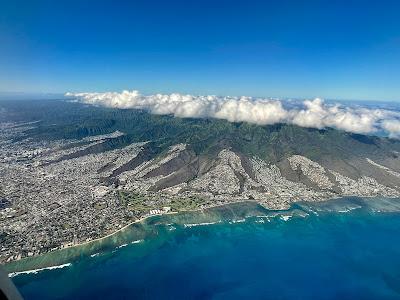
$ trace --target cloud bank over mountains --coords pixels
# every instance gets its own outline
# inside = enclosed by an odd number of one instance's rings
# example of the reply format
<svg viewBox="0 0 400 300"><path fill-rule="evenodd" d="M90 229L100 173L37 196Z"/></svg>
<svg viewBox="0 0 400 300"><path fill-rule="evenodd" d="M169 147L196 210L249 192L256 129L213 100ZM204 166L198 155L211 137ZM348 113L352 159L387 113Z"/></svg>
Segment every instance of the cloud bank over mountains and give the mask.
<svg viewBox="0 0 400 300"><path fill-rule="evenodd" d="M267 125L279 123L295 124L303 127L318 128L332 127L354 133L370 134L371 133L384 132L392 137L400 137L400 112L391 110L375 108L373 109L360 106L345 106L338 104L329 104L318 98L311 100L306 100L299 106L288 106L281 100L247 97L194 96L175 93L169 94L141 95L137 90L132 91L95 93L66 93L67 97L76 99L82 103L122 109L144 109L154 114L165 115L169 114L184 118L214 118L223 119L233 122L247 122L262 125Z"/></svg>

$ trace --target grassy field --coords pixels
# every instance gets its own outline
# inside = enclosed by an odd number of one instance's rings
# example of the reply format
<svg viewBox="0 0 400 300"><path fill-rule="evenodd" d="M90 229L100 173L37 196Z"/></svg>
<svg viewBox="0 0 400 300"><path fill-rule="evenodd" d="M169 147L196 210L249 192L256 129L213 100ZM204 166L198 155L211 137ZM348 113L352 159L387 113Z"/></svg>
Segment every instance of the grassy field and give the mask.
<svg viewBox="0 0 400 300"><path fill-rule="evenodd" d="M186 198L176 198L172 199L169 205L173 211L179 211L192 210L197 209L201 207L201 205L208 203L205 199L197 197L188 197Z"/></svg>
<svg viewBox="0 0 400 300"><path fill-rule="evenodd" d="M119 191L118 195L121 202L124 205L130 210L135 212L136 213L144 213L150 211L150 210L158 208L156 205L152 205L150 199L146 196L136 193L133 192Z"/></svg>
<svg viewBox="0 0 400 300"><path fill-rule="evenodd" d="M123 191L119 191L118 195L121 202L124 205L130 210L136 213L145 213L153 209L162 209L162 207L167 206L171 207L171 211L181 211L198 209L202 205L207 204L207 200L199 197L178 197L174 198L167 202L163 202L160 205L161 199L155 199L150 196L145 195L133 192Z"/></svg>

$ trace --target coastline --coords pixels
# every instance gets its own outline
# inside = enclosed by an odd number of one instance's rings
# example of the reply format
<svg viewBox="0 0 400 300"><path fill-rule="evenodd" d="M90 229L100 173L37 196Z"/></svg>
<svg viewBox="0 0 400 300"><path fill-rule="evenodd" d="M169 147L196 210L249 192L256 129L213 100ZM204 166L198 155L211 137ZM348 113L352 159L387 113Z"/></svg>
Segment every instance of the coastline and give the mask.
<svg viewBox="0 0 400 300"><path fill-rule="evenodd" d="M168 212L167 213L150 215L140 218L136 220L132 221L118 229L104 236L91 240L82 242L68 246L55 250L53 251L56 251L75 247L82 246L100 241L112 236L126 229L132 225L135 224L142 222L150 218L158 216L169 215L177 214L180 212Z"/></svg>
<svg viewBox="0 0 400 300"><path fill-rule="evenodd" d="M130 222L118 229L104 236L91 240L82 242L61 248L53 251L81 246L100 241L107 238L112 236L126 229L134 224L140 223L151 218L159 216L174 215L184 213L190 213L199 212L220 207L228 206L233 204L250 203L259 205L265 209L274 212L283 212L289 210L292 206L302 202L309 203L324 203L330 201L336 200L349 197L362 198L371 199L376 198L380 198L379 196L361 197L354 195L348 195L344 196L341 196L329 198L325 198L317 201L302 200L296 201L291 202L288 207L283 207L279 209L273 209L269 208L264 205L265 203L255 200L247 199L235 201L213 205L207 207L192 209L177 211L168 212L159 214L148 215L138 219ZM395 199L398 197L384 197L390 199Z"/></svg>
<svg viewBox="0 0 400 300"><path fill-rule="evenodd" d="M253 293L261 297L266 294L274 296L278 291L292 288L286 295L296 298L300 287L306 284L310 292L306 298L315 296L315 287L308 277L310 270L330 276L318 276L321 299L333 290L333 299L336 291L347 292L357 283L356 289L365 293L367 299L371 294L371 285L385 289L376 298L387 298L389 291L394 297L399 294L391 287L396 287L397 273L396 264L399 260L400 249L392 246L399 241L400 214L371 213L369 205L347 211L343 208L358 206L363 200L346 198L320 205L298 204L287 212L261 213L243 217L242 205L235 205L215 210L225 217L222 222L204 222L211 215L200 212L195 214L198 218L170 216L166 218L155 218L145 224L157 233L133 245L134 240L100 252L93 256L86 255L68 264L58 264L44 269L36 268L15 274L12 280L27 298L41 298L52 299L55 295L60 298L101 298L111 287L118 292L118 298L128 297L161 299L166 297L195 296L206 287L215 295L222 297L242 298ZM234 291L227 296L225 288L222 293L215 292L215 284L226 287L227 278L234 283L227 286ZM393 286L383 284L381 275L383 271L390 276ZM400 202L382 199L381 207L391 203L399 207ZM247 288L243 293L237 294L238 282ZM367 205L370 201L375 206L374 200L364 199ZM126 231L135 231L140 225ZM182 282L188 283L181 290ZM359 267L354 274L354 265ZM331 274L335 274L333 285ZM274 272L264 272L267 268ZM254 290L254 282L259 284ZM364 273L366 269L374 272ZM292 287L293 282L299 287ZM311 208L319 214L312 213Z"/></svg>
<svg viewBox="0 0 400 300"><path fill-rule="evenodd" d="M140 223L149 219L159 216L174 215L182 213L191 213L203 211L210 209L227 206L227 205L245 203L254 203L259 205L268 210L275 211L270 209L266 207L261 203L256 200L249 200L245 199L247 200L234 201L221 204L212 205L204 208L200 208L169 212L158 214L148 215L138 219L130 222L118 229L104 236L99 237L92 240L82 242L71 245L66 246L62 248L47 252L39 255L47 254L48 253L66 249L71 248L82 246L100 241L119 233L134 224ZM288 209L279 209L278 211L284 211ZM326 201L325 199L321 201ZM291 203L295 204L296 202ZM22 260L27 258L23 258Z"/></svg>
<svg viewBox="0 0 400 300"><path fill-rule="evenodd" d="M38 269L47 269L59 265L64 265L70 263L70 261L61 261L51 265L47 265L47 263L43 263L44 258L50 256L55 256L59 253L70 251L75 252L70 256L77 257L93 252L90 250L86 250L86 247L94 246L95 248L104 242L123 233L134 224L142 224L154 218L188 214L193 214L219 208L223 208L230 205L250 203L254 205L258 205L264 209L267 209L262 204L255 200L245 200L235 201L213 205L208 207L177 211L168 212L160 214L148 215L130 222L118 229L104 236L91 240L78 243L36 255L28 257L25 257L19 260L15 260L2 264L2 267L9 273L23 273L27 271ZM28 266L33 261L38 261L38 264L31 264L35 267L25 267L26 263Z"/></svg>
<svg viewBox="0 0 400 300"><path fill-rule="evenodd" d="M213 206L179 211L168 212L161 214L148 215L128 223L117 230L104 236L88 241L86 241L35 256L28 257L15 261L9 262L3 265L8 273L13 273L18 272L23 273L27 271L38 269L46 269L70 263L74 259L95 253L104 251L104 244L107 247L125 243L127 238L124 234L132 234L137 228L127 231L132 225L141 224L140 229L147 228L154 228L157 223L150 223L153 218L161 217L161 218L177 216L173 221L180 225L185 225L186 218L184 223L179 217L206 218L201 221L197 220L193 222L211 222L220 221L243 217L243 211L246 217L257 216L254 212L258 209L266 210L269 213L282 213L296 208L296 206L302 203L311 204L322 205L332 200L362 199L360 200L373 198L382 199L398 199L400 198L364 197L363 198L350 196L348 197L340 197L319 201L296 201L287 209L268 209L261 203L255 200L244 200L218 204ZM223 216L224 212L229 212L230 216ZM143 236L135 238L143 241ZM162 220L165 225L168 220ZM228 207L233 205L237 205L237 207ZM147 234L142 229L142 234ZM54 264L49 263L50 259ZM334 207L331 211L336 211ZM130 235L128 239L133 239ZM47 260L48 256L52 258ZM204 214L197 214L200 212Z"/></svg>

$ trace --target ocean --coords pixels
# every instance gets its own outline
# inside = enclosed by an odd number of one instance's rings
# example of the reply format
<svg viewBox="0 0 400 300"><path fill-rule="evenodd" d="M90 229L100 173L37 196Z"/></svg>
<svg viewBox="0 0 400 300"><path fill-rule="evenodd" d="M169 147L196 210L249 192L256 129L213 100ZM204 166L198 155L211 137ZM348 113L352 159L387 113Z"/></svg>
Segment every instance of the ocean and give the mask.
<svg viewBox="0 0 400 300"><path fill-rule="evenodd" d="M32 270L25 273L14 273L12 279L25 299L282 299L400 299L400 199L378 199L344 198L322 203L298 203L286 211L269 211L252 202L238 203L208 210L204 212L191 212L150 218L139 224L135 224L111 237L94 243L52 253L36 258L7 265L9 272Z"/></svg>

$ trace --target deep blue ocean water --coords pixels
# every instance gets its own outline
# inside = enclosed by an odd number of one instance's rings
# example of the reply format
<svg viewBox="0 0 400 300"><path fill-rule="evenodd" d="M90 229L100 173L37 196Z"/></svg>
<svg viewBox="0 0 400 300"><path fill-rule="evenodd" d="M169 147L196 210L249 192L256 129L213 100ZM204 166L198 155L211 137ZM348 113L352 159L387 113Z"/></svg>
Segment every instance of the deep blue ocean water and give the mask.
<svg viewBox="0 0 400 300"><path fill-rule="evenodd" d="M137 242L116 246L111 250L101 252L94 256L86 255L75 261L68 267L15 276L13 280L26 299L242 299L246 298L259 299L400 299L400 213L389 210L384 212L357 204L358 200L339 207L327 206L295 208L282 215L274 214L263 216L253 215L245 219L227 220L217 223L196 226L170 223L152 225L158 228L154 236Z"/></svg>

